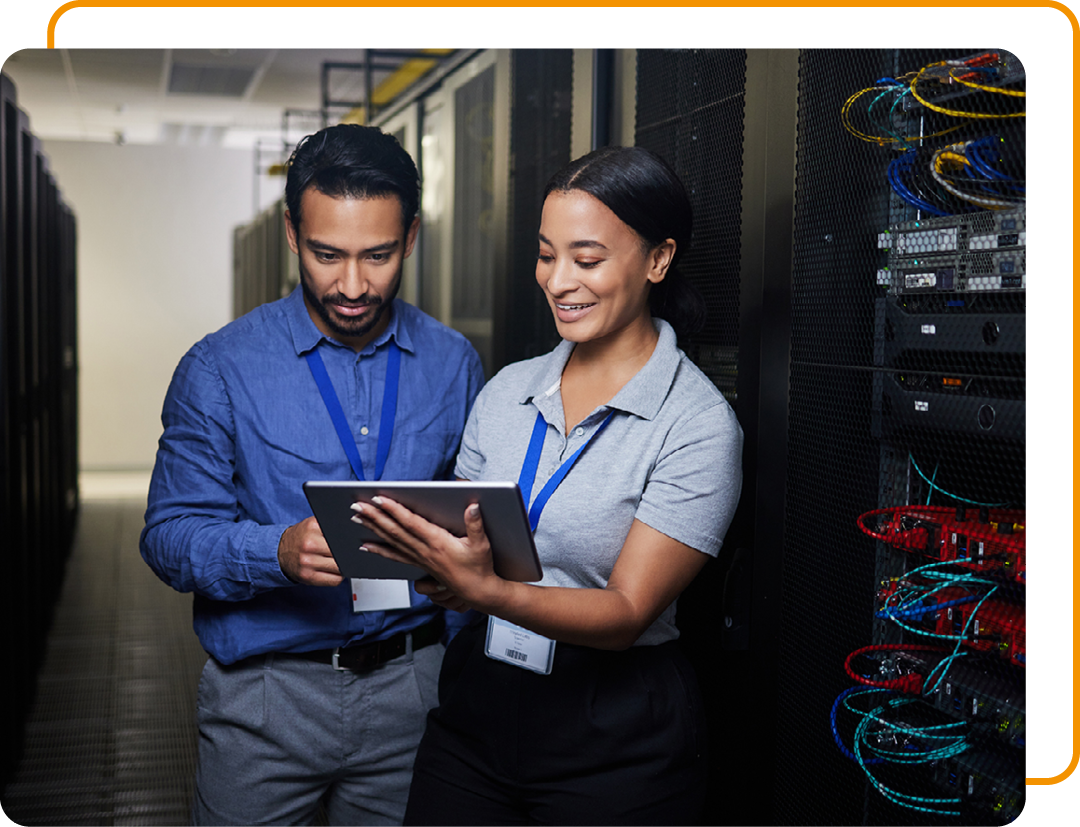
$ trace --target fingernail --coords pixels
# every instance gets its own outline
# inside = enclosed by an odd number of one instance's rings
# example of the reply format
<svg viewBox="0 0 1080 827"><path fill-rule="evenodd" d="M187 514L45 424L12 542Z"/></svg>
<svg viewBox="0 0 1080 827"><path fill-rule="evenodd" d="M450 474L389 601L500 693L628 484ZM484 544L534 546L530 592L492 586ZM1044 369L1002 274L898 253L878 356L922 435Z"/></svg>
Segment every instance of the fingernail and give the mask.
<svg viewBox="0 0 1080 827"><path fill-rule="evenodd" d="M359 502L355 502L350 505L351 510L358 512L358 513L363 511L363 504Z"/></svg>
<svg viewBox="0 0 1080 827"><path fill-rule="evenodd" d="M371 500L372 503L376 505L381 505L382 503L382 499L378 496L373 496Z"/></svg>
<svg viewBox="0 0 1080 827"><path fill-rule="evenodd" d="M362 552L370 552L370 550L365 546L367 545L361 545L358 550Z"/></svg>
<svg viewBox="0 0 1080 827"><path fill-rule="evenodd" d="M363 523L362 519L358 516L353 515L355 516L349 517L351 521L358 525L363 525Z"/></svg>
<svg viewBox="0 0 1080 827"><path fill-rule="evenodd" d="M470 516L474 517L478 517L480 512L478 504L473 503L470 507L469 512L470 512Z"/></svg>
<svg viewBox="0 0 1080 827"><path fill-rule="evenodd" d="M437 584L434 591L439 592L444 591L448 588L446 586L441 584Z"/></svg>

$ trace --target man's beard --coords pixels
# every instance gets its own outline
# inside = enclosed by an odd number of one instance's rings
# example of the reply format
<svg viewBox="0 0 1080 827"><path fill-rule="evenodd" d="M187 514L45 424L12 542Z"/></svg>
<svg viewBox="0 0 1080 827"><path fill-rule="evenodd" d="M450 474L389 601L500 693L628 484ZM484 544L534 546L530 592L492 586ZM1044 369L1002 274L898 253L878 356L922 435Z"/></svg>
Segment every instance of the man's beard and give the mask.
<svg viewBox="0 0 1080 827"><path fill-rule="evenodd" d="M396 274L389 294L386 298L365 294L357 300L350 300L340 294L329 294L320 300L311 288L308 275L302 262L299 265L301 285L309 307L314 308L315 312L334 336L346 338L362 337L376 327L390 307L399 290L401 279L401 270ZM366 304L374 308L374 313L369 317L352 318L339 316L332 307L335 303L344 306L356 306Z"/></svg>

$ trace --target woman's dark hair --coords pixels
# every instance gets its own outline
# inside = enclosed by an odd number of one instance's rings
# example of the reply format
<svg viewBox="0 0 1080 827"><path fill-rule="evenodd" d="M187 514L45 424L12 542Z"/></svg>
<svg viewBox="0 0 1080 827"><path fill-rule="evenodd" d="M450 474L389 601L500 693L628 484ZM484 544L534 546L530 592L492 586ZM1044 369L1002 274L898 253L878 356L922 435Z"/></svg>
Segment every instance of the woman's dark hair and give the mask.
<svg viewBox="0 0 1080 827"><path fill-rule="evenodd" d="M663 158L649 150L639 147L604 147L573 161L550 179L544 191L544 200L553 192L582 191L596 198L639 235L646 249L651 250L670 237L676 244L675 254L663 282L652 285L649 296L649 307L652 314L669 322L680 339L692 335L704 325L706 310L704 298L698 289L677 271L676 265L691 243L693 219L689 197L679 177Z"/></svg>
<svg viewBox="0 0 1080 827"><path fill-rule="evenodd" d="M326 128L306 137L299 142L288 162L285 192L285 202L295 229L299 230L301 217L300 210L303 192L310 186L329 197L368 198L396 196L400 199L404 228L408 229L419 210L420 186L418 171L412 159L393 136L374 127L351 124L341 124Z"/></svg>

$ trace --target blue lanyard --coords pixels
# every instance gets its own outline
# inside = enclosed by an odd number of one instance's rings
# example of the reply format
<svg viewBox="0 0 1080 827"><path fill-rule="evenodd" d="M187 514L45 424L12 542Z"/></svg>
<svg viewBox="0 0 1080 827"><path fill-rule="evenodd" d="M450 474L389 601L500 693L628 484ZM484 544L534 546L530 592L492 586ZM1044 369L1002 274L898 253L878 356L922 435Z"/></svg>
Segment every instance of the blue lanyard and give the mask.
<svg viewBox="0 0 1080 827"><path fill-rule="evenodd" d="M542 512L548 501L587 446L611 421L614 411L613 409L587 440L563 463L542 488L529 511L530 528L535 533ZM543 447L547 426L542 414L538 411L527 451L518 482L525 504L529 503Z"/></svg>
<svg viewBox="0 0 1080 827"><path fill-rule="evenodd" d="M335 429L357 479L361 481L365 480L362 462L352 433L337 395L317 349L312 349L305 357L334 425ZM387 364L376 457L375 480L381 479L390 447L395 421L400 371L400 349L392 338L389 343Z"/></svg>

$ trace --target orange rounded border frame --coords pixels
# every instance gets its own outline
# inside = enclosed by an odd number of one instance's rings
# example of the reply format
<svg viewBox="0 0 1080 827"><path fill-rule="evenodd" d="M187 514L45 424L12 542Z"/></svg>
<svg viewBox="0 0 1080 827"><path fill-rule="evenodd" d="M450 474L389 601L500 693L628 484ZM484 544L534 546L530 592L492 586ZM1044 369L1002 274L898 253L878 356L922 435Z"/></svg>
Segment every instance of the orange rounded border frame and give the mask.
<svg viewBox="0 0 1080 827"><path fill-rule="evenodd" d="M159 2L143 0L72 0L57 8L50 19L47 30L47 48L55 48L55 27L61 16L74 8L214 8L219 7L282 8L312 5L328 8L373 5L388 7L456 7L464 4L447 0L428 0L424 2L404 2L400 0L383 0L370 4L358 3L353 0L319 0L312 4L299 4L292 0L163 0ZM1076 61L1075 46L1080 29L1080 23L1072 11L1062 3L1051 0L1028 2L1021 0L930 0L904 0L905 7L1005 7L1048 7L1058 10L1069 20L1074 36L1073 94L1073 135L1080 121L1080 110L1077 105L1080 74L1080 64ZM1052 785L1068 779L1080 762L1080 724L1075 693L1078 680L1078 637L1074 605L1072 678L1073 692L1073 749L1070 763L1062 773L1048 778L1026 778L1027 785ZM779 0L775 3L758 0L724 3L679 0L678 6L715 7L719 6L776 8L827 5L833 7L865 8L869 5L863 0L830 0L820 3L803 0ZM580 3L562 2L539 4L475 0L467 5L497 7L539 5L547 7L579 7ZM610 0L585 0L588 6L655 6L656 2L614 2ZM1080 571L1077 567L1074 551L1073 580L1073 595L1080 593ZM1080 176L1077 154L1074 147L1073 184L1075 197ZM1074 514L1077 503L1076 484L1077 452L1074 426ZM1073 237L1080 237L1080 219L1074 210ZM1074 375L1073 402L1074 412L1080 397ZM1077 317L1080 302L1074 289L1073 318ZM1076 352L1074 343L1074 373Z"/></svg>

